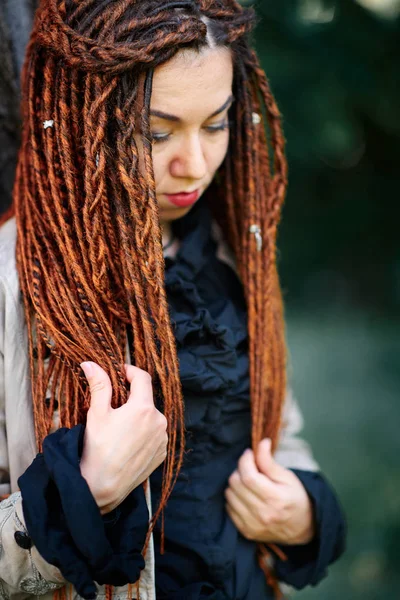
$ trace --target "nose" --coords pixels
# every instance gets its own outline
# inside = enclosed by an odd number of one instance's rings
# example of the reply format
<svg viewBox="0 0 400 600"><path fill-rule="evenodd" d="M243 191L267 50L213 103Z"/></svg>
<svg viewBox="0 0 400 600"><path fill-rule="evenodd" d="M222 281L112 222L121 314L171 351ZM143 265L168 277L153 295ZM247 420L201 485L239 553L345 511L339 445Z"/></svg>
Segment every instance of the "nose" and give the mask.
<svg viewBox="0 0 400 600"><path fill-rule="evenodd" d="M184 139L172 160L170 164L170 172L173 177L177 177L195 180L200 180L205 178L207 171L207 165L200 137L198 134L194 133Z"/></svg>

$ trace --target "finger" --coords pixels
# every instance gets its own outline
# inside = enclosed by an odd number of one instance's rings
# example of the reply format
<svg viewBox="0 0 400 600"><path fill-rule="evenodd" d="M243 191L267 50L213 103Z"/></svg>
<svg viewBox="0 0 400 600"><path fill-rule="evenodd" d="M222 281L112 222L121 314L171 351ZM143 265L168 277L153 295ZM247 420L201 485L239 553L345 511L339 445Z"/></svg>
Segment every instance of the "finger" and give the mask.
<svg viewBox="0 0 400 600"><path fill-rule="evenodd" d="M270 498L276 498L277 492L275 484L271 481L262 473L258 470L252 450L246 450L238 461L238 471L241 482L245 487L253 491L254 494L258 496L261 500L266 501Z"/></svg>
<svg viewBox="0 0 400 600"><path fill-rule="evenodd" d="M277 463L274 459L271 452L271 439L266 438L259 443L256 455L256 463L259 470L268 478L276 483L280 483L286 480L286 469Z"/></svg>
<svg viewBox="0 0 400 600"><path fill-rule="evenodd" d="M130 393L127 402L138 400L139 396L142 404L147 403L154 406L153 395L152 380L149 373L139 368L132 365L125 364L125 370L127 379L130 384Z"/></svg>
<svg viewBox="0 0 400 600"><path fill-rule="evenodd" d="M243 484L240 476L238 471L236 471L229 477L229 487L236 495L252 512L259 511L261 506L268 501L268 495L266 499L266 497L258 494L248 487Z"/></svg>
<svg viewBox="0 0 400 600"><path fill-rule="evenodd" d="M235 495L228 492L227 497L226 510L237 528L245 538L249 539L250 532L253 532L258 530L260 526L255 516L250 512L246 508Z"/></svg>
<svg viewBox="0 0 400 600"><path fill-rule="evenodd" d="M253 517L249 508L235 493L232 489L226 487L225 494L226 501L229 507L239 515L243 522L248 524L253 521Z"/></svg>
<svg viewBox="0 0 400 600"><path fill-rule="evenodd" d="M111 380L108 375L100 366L93 362L88 361L86 362L82 362L80 365L85 374L87 380L89 384L90 393L91 395L90 408L95 411L105 413L111 408L112 390Z"/></svg>
<svg viewBox="0 0 400 600"><path fill-rule="evenodd" d="M235 526L244 536L245 524L242 518L227 504L226 504L225 508L227 513Z"/></svg>

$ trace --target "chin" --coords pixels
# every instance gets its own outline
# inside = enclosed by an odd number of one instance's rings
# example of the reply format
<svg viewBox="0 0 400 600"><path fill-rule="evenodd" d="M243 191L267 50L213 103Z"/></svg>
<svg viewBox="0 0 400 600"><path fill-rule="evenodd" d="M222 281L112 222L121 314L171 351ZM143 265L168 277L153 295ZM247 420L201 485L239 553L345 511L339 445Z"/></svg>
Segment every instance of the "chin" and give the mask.
<svg viewBox="0 0 400 600"><path fill-rule="evenodd" d="M193 205L186 207L160 206L159 215L161 222L168 222L176 220L181 218L190 212L190 211L195 205L194 203Z"/></svg>

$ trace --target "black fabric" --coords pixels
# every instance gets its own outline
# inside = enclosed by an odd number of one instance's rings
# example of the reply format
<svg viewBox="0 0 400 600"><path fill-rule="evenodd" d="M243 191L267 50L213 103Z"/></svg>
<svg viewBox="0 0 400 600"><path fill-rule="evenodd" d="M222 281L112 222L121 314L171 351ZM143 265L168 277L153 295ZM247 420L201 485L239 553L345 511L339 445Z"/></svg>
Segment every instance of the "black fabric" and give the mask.
<svg viewBox="0 0 400 600"><path fill-rule="evenodd" d="M142 486L135 489L114 512L103 519L87 484L80 472L79 462L82 448L84 427L80 425L70 429L62 428L45 438L42 453L38 455L31 465L18 480L22 495L24 515L28 531L41 555L51 564L59 568L64 577L73 584L80 595L87 599L95 598L97 591L94 582L120 586L137 581L144 566L144 560L141 554L147 532L149 518L146 500Z"/></svg>
<svg viewBox="0 0 400 600"><path fill-rule="evenodd" d="M246 307L242 286L235 272L216 257L217 244L211 237L211 215L201 200L188 215L173 224L174 232L182 241L175 259L166 259L166 287L172 321L175 331L186 412L187 450L183 467L165 511L165 554L160 554L160 530L155 529L157 600L175 600L179 598L225 600L265 600L273 597L272 590L267 586L264 575L257 562L255 544L240 535L225 511L224 490L241 454L250 446L251 418L249 400L249 376ZM302 587L324 576L327 566L341 552L333 552L334 547L340 549L344 535L342 527L343 517L333 493L321 475L311 473L309 480L305 474L302 480L316 506L319 536L311 545L298 548L284 547L290 557L287 562L276 561L280 579ZM151 475L151 486L154 506L159 501L162 481L162 467Z"/></svg>

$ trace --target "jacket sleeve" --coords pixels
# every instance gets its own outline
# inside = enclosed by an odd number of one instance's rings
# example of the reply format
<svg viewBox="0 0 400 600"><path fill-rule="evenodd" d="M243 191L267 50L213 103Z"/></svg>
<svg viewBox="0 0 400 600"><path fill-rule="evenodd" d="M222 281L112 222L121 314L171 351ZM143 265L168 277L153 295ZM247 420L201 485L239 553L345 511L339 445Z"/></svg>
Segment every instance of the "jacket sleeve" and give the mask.
<svg viewBox="0 0 400 600"><path fill-rule="evenodd" d="M304 423L303 417L298 404L291 389L289 388L286 395L282 419L282 428L278 446L274 458L281 465L287 468L305 470L314 472L319 471L319 467L313 456L310 446L300 435L302 431Z"/></svg>
<svg viewBox="0 0 400 600"><path fill-rule="evenodd" d="M0 502L0 598L9 598L13 600L22 600L31 596L41 595L60 587L66 583L59 570L45 561L37 551L35 547L25 550L17 544L15 535L17 531L27 535L22 508L21 494L17 492ZM0 276L0 496L5 497L9 495L11 490L7 443L5 401L6 395L5 368L5 345L7 321L6 315L11 310L16 310L16 300L4 279Z"/></svg>
<svg viewBox="0 0 400 600"><path fill-rule="evenodd" d="M304 545L279 545L280 550L286 557L286 561L276 555L275 560L275 569L279 580L293 587L300 589L308 585L317 585L327 574L327 567L340 557L345 548L346 532L346 523L343 511L334 491L324 476L320 473L318 465L314 459L310 447L300 436L303 425L303 418L298 405L290 389L286 397L283 418L283 424L280 441L275 456L275 460L285 467L292 470L299 479L306 490L312 503L316 530L316 534L311 543Z"/></svg>

